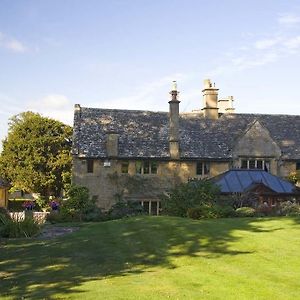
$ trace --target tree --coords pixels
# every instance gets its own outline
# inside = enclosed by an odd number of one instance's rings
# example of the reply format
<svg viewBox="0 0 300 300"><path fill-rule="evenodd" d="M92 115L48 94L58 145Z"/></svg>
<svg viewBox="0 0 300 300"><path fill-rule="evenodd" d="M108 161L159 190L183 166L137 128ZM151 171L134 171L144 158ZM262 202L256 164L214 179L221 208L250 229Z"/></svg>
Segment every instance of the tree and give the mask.
<svg viewBox="0 0 300 300"><path fill-rule="evenodd" d="M0 169L1 175L7 178L11 183L15 189L20 189L29 192L35 192L47 197L51 195L59 196L64 186L70 178L71 166L71 153L70 155L71 146L72 128L56 120L51 119L29 111L13 116L10 120L7 138L3 142L3 149L0 158Z"/></svg>

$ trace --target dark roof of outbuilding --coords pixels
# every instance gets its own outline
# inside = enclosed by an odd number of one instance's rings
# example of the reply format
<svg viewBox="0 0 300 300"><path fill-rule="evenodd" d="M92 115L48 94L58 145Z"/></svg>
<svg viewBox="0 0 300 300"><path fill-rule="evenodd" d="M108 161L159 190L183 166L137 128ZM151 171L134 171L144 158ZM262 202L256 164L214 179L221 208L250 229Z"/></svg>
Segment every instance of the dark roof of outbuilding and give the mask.
<svg viewBox="0 0 300 300"><path fill-rule="evenodd" d="M293 194L295 193L300 194L296 187L291 183L267 172L262 170L253 169L249 170L243 169L232 169L211 179L216 185L220 186L222 193L242 193L247 191L253 186L258 184L262 184L269 189L276 193L285 194Z"/></svg>
<svg viewBox="0 0 300 300"><path fill-rule="evenodd" d="M119 156L126 158L169 158L168 134L169 130L169 114L165 112L160 112L129 110L121 110L86 108L82 106L80 110L75 110L74 122L73 153L88 157L106 157L106 135L113 132L119 134ZM180 148L181 158L230 159L232 156L231 152L237 139L242 136L256 119L269 131L271 136L281 149L283 159L300 159L300 116L286 115L239 114L225 114L216 120L205 119L200 113L180 114L179 126L180 130Z"/></svg>

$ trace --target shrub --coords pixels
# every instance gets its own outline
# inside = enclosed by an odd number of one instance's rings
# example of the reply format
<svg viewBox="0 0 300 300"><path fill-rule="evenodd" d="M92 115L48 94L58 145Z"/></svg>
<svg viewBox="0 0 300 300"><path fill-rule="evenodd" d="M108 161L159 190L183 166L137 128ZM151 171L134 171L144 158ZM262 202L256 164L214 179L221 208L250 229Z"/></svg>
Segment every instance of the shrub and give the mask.
<svg viewBox="0 0 300 300"><path fill-rule="evenodd" d="M288 216L295 216L300 215L300 205L294 202L290 201L284 201L286 202L282 202L280 205L279 211L281 215Z"/></svg>
<svg viewBox="0 0 300 300"><path fill-rule="evenodd" d="M63 206L62 206L60 210L58 211L51 211L47 216L47 221L48 221L53 224L58 223L72 222L76 222L80 220L79 216L76 212L76 211L68 209Z"/></svg>
<svg viewBox="0 0 300 300"><path fill-rule="evenodd" d="M121 200L114 204L110 210L109 209L108 215L110 218L111 219L119 219L125 217L143 214L144 213L143 208L139 203L135 202L131 202L129 201L127 202L123 200Z"/></svg>
<svg viewBox="0 0 300 300"><path fill-rule="evenodd" d="M2 219L3 220L10 219L10 216L8 212L5 208L1 207L0 208L0 226L3 225Z"/></svg>
<svg viewBox="0 0 300 300"><path fill-rule="evenodd" d="M88 188L82 186L78 186L74 185L72 186L71 186L68 192L68 200L64 203L64 207L74 214L79 216L79 220L82 221L83 217L84 214L96 208L95 201L95 200L90 198Z"/></svg>
<svg viewBox="0 0 300 300"><path fill-rule="evenodd" d="M90 198L89 191L86 187L72 185L68 192L68 199L57 205L57 201L55 201L55 206L57 209L53 211L47 216L47 220L52 223L70 222L87 221L101 221L105 218L100 208L97 207L95 198ZM50 205L52 205L54 201L52 201Z"/></svg>
<svg viewBox="0 0 300 300"><path fill-rule="evenodd" d="M0 214L0 223L2 224L0 227L0 236L10 238L31 237L35 235L39 232L40 228L39 224L33 219L31 218L26 218L23 220L14 220L10 218L4 217L3 218L3 214Z"/></svg>
<svg viewBox="0 0 300 300"><path fill-rule="evenodd" d="M253 217L255 214L255 209L251 207L240 207L235 210L235 215L238 217Z"/></svg>
<svg viewBox="0 0 300 300"><path fill-rule="evenodd" d="M216 196L219 192L219 187L215 185L207 180L195 180L180 184L176 187L170 192L169 196L163 196L161 201L163 212L169 215L184 217L188 216L187 215L188 209L200 207L204 205L210 206L215 200Z"/></svg>
<svg viewBox="0 0 300 300"><path fill-rule="evenodd" d="M193 219L210 218L216 218L229 217L234 215L234 210L232 207L228 206L222 206L214 204L210 204L212 205L203 205L196 207L187 209L187 215L188 217Z"/></svg>
<svg viewBox="0 0 300 300"><path fill-rule="evenodd" d="M218 212L218 217L223 218L231 217L235 216L235 211L233 207L229 205L218 205L217 207L216 205L217 214Z"/></svg>

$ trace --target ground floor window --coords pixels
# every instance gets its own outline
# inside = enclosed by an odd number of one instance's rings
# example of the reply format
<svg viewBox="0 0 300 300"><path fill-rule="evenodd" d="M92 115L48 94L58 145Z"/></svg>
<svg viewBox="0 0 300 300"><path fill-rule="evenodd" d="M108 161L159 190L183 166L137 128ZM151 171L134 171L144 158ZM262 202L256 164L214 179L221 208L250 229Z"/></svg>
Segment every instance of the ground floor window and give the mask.
<svg viewBox="0 0 300 300"><path fill-rule="evenodd" d="M123 174L127 174L128 172L129 166L129 162L122 162L121 165L121 173Z"/></svg>
<svg viewBox="0 0 300 300"><path fill-rule="evenodd" d="M244 169L259 169L264 170L268 172L270 171L270 162L269 160L259 159L242 159L241 162L241 168Z"/></svg>
<svg viewBox="0 0 300 300"><path fill-rule="evenodd" d="M159 215L160 207L160 202L158 201L150 200L140 201L140 203L144 210L144 212L149 214L150 215Z"/></svg>
<svg viewBox="0 0 300 300"><path fill-rule="evenodd" d="M296 164L296 170L300 170L300 161L297 161Z"/></svg>

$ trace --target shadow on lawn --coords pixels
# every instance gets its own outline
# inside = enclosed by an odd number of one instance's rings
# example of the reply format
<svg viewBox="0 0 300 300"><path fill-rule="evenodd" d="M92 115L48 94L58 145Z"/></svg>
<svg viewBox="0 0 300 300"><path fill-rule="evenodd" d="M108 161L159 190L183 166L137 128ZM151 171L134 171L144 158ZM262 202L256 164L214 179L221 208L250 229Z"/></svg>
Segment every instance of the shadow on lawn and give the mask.
<svg viewBox="0 0 300 300"><path fill-rule="evenodd" d="M240 230L260 233L277 230L277 228L268 229L261 226L265 219L228 219L193 221L185 219L164 217L138 217L129 219L85 225L79 232L66 236L50 240L18 240L2 241L0 245L0 296L8 295L15 299L51 299L56 294L80 293L84 291L82 286L85 282L95 279L99 280L114 276L125 276L129 274L146 272L148 268L156 266L167 268L176 268L172 261L175 256L187 256L211 258L226 255L244 255L252 252L237 251L232 249L232 244L241 238L233 234L233 230Z"/></svg>

